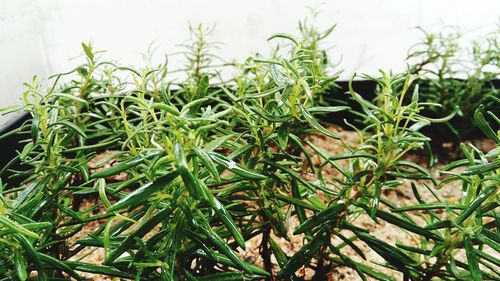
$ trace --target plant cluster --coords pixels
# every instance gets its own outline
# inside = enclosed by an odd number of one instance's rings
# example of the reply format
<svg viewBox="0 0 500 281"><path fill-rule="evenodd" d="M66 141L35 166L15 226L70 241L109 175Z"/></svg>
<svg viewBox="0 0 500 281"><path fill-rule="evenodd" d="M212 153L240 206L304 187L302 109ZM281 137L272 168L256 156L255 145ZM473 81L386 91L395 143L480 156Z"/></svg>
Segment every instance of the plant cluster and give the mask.
<svg viewBox="0 0 500 281"><path fill-rule="evenodd" d="M286 43L286 52L276 51L268 58L256 56L232 65L238 74L228 81L222 81L212 67L213 58L202 28L194 29L194 41L188 44L186 78L180 82L172 80L166 63L137 69L102 60L90 44L82 44L86 62L70 72L55 76L53 85L45 90L34 80L26 86L24 110L32 117L15 132L32 136L14 160L28 167L24 172L4 167L0 173L3 179L19 178L24 182L20 186L0 185L0 280L48 280L83 279L82 272L136 280L303 280L297 273L300 268L314 268L316 280L324 280L330 269L339 266L351 267L362 279L395 280L394 274L400 273L405 280L480 280L499 279L498 198L500 155L498 147L485 154L471 146L462 145L466 158L444 167L445 180L439 180L427 169L404 158L408 152L422 148L429 139L419 130L437 120L421 115L428 103L419 101L419 87L412 87L417 76L409 74L385 74L373 79L380 85L375 102L367 101L351 87L349 94L361 107L365 126L353 127L359 133L359 146L344 144L341 138L324 127L318 116L350 109L345 106L330 106L322 99L337 78L320 43L334 28L321 33L305 22L301 26L301 38L276 33L270 39ZM394 225L412 237L412 243L388 243L357 222L361 216L370 216L375 224L383 222ZM412 186L417 205L401 206L384 195L386 190L397 190L407 180L420 181L436 197L430 202L424 201L419 186ZM346 153L330 155L305 139L310 134L320 135L345 147ZM237 253L246 250L249 240L259 237L263 268L245 260ZM447 202L434 190L457 181L462 184L464 196L457 202ZM475 111L474 119L480 129L499 145L500 132L492 129L481 106ZM302 236L303 246L291 255L281 249L277 239L289 240L296 235ZM84 260L89 251L104 250L105 258L101 265ZM380 255L383 260L368 263L361 245L365 245ZM338 178L324 175L327 166L339 172ZM466 259L454 258L459 251L465 251ZM355 252L356 256L345 255L347 247ZM97 204L86 204L89 198L97 198ZM489 115L498 125L499 120L492 111ZM313 156L322 160L314 166Z"/></svg>
<svg viewBox="0 0 500 281"><path fill-rule="evenodd" d="M433 33L420 28L424 35L422 41L410 48L408 58L411 65L411 72L422 76L419 82L422 101L434 103L426 112L428 116L436 117L456 112L455 118L450 122L446 123L446 130L450 133L451 139L457 139L461 140L469 138L478 132L472 121L475 110L482 104L488 109L498 111L496 104L492 97L499 97L498 88L498 80L500 73L500 52L499 29L469 43L464 43L464 33L456 27L445 27L442 31Z"/></svg>

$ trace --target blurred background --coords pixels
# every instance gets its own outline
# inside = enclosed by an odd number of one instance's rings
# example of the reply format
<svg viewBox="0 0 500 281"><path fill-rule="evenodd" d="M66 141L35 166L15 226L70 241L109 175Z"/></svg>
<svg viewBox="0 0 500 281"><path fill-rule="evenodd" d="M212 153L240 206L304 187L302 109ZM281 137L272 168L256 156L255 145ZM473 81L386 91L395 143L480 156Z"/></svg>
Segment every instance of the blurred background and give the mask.
<svg viewBox="0 0 500 281"><path fill-rule="evenodd" d="M438 29L444 25L457 25L475 36L493 31L500 22L500 0L459 1L455 0L424 0L420 1L380 0L339 1L273 0L236 1L232 0L204 1L189 0L177 1L144 0L140 1L124 0L61 1L53 0L0 0L0 108L18 103L23 90L23 82L31 80L34 74L44 80L52 74L70 70L76 66L81 52L81 42L91 41L96 49L108 50L105 57L118 60L124 64L142 65L143 60L141 53L145 52L152 41L157 48L156 54L172 54L181 49L178 45L189 39L188 23L195 24L201 23L210 27L215 26L211 40L223 42L217 54L228 60L234 58L241 60L257 52L264 54L269 53L268 37L274 33L281 32L297 34L297 22L310 15L308 7L316 8L320 12L316 24L323 30L336 23L337 27L330 39L330 54L333 59L341 61L342 74L341 79L348 80L354 72L373 73L380 68L400 71L405 69L405 59L409 47L423 36L415 27L422 26L428 29ZM172 57L171 68L183 62Z"/></svg>

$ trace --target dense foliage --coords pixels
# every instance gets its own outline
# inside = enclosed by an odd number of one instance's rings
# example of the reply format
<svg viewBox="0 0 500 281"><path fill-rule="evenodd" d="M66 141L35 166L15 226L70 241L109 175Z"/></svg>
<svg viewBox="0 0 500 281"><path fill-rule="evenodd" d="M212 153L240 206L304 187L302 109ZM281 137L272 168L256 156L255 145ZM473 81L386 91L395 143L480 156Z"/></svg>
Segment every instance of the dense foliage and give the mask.
<svg viewBox="0 0 500 281"><path fill-rule="evenodd" d="M430 116L436 117L456 112L456 116L442 127L449 137L444 140L451 140L455 139L464 140L478 134L477 130L472 121L475 110L481 105L499 114L498 106L492 97L499 97L498 86L498 78L500 74L500 28L482 37L469 42L465 41L466 34L457 27L443 27L440 32L429 32L420 28L424 36L422 41L412 47L409 52L408 61L412 65L411 72L419 75L423 78L419 82L422 101L436 104L429 107L426 113Z"/></svg>
<svg viewBox="0 0 500 281"><path fill-rule="evenodd" d="M425 167L406 158L409 151L422 150L429 139L419 130L433 122L447 122L452 115L437 119L422 116L423 109L432 104L421 102L414 74L385 74L373 79L379 84L376 100L368 101L351 87L349 95L363 110L356 113L366 125L354 127L360 137L357 146L349 145L322 125L319 116L350 109L344 106L328 106L323 99L338 78L319 42L334 30L319 32L303 21L299 38L277 33L269 39L285 43L268 58L257 56L229 66L238 73L230 80L223 80L214 66L216 59L201 27L193 29L193 41L187 42L185 80L171 79L167 63L135 69L103 60L90 44L82 44L86 62L70 72L53 77L53 85L45 90L34 78L24 95L24 108L32 117L14 133L29 133L31 137L14 160L29 168L19 172L5 167L1 171L3 179L19 178L23 183L17 187L5 183L0 189L0 280L61 280L69 276L80 281L82 272L139 280L302 280L297 271L303 267L314 269L316 280L323 280L332 267L343 266L354 269L362 279L395 280L400 277L412 280L499 280L498 191L500 184L500 131L492 129L500 124L496 114L478 107L472 117L477 127L498 146L486 154L471 145L462 144L465 158L442 168L440 179ZM365 214L376 223L393 224L413 238L411 243L389 244L357 221ZM410 180L417 205L401 206L383 194L385 190L396 190ZM238 253L246 249L249 240L259 235L262 268L243 259ZM346 148L346 153L330 155L306 139L313 133ZM459 202L449 202L434 190L459 181L464 192ZM300 234L304 243L296 253L288 254L279 247L278 238L288 240ZM104 264L94 264L83 259L89 249L105 249ZM367 262L359 243L365 244L382 258ZM433 193L434 199L428 202L421 196L422 190ZM328 166L341 175L334 177L324 174ZM357 256L346 256L345 248L353 249ZM88 198L99 198L95 205L85 203ZM466 259L456 259L458 252L465 252ZM320 164L314 165L313 157L320 159ZM295 219L299 224L296 228L290 225Z"/></svg>

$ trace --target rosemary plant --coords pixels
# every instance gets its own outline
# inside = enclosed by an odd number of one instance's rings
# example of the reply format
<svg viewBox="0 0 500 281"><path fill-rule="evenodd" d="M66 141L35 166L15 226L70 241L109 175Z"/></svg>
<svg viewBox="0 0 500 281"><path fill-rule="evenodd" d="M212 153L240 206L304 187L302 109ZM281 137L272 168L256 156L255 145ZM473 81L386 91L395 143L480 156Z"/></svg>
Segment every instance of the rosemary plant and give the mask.
<svg viewBox="0 0 500 281"><path fill-rule="evenodd" d="M428 169L407 159L408 152L422 149L430 139L419 131L433 122L447 122L450 117L432 120L422 113L429 102L420 102L414 74L382 74L381 78L371 78L380 85L375 102L367 101L351 87L349 94L362 107L363 126L353 127L359 136L359 145L349 145L325 127L319 116L350 109L345 106L329 106L323 98L337 78L320 43L334 28L320 32L306 22L300 24L301 38L281 33L270 36L270 41L285 43L268 57L254 56L241 63L228 64L238 73L232 79L222 81L214 63L215 57L203 27L192 28L192 41L186 43L186 80L174 80L166 62L141 68L124 67L102 59L102 54L89 44L82 44L85 62L70 72L54 76L51 88L43 89L35 77L27 86L24 109L32 117L15 132L31 136L14 160L28 168L19 172L5 166L0 173L4 182L0 189L0 280L82 280L89 273L131 280L305 280L299 269L314 269L314 280L324 280L332 269L340 266L353 269L362 279L395 280L400 276L405 280L471 280L498 279L498 188L500 165L498 147L487 153L462 145L466 158L442 168L443 180L439 179ZM411 242L394 244L379 238L359 220L363 216L372 218L372 224L392 224L412 237ZM479 107L473 116L477 126L498 145L500 132L493 130L487 121L498 122L496 115ZM417 205L401 206L386 196L386 191L397 190L411 180ZM347 153L330 155L305 139L310 135L318 135L345 148ZM446 202L435 189L457 182L462 182L464 194L459 202ZM251 240L258 240L262 266L244 259L241 253L247 251ZM304 243L295 253L286 253L279 245L279 239L290 240L298 236ZM435 195L434 202L424 201L416 184L421 182ZM106 258L101 262L92 262L85 258L95 251L102 251ZM380 255L381 260L368 262L362 245ZM339 172L340 176L324 174L328 165ZM8 184L11 178L21 179L22 185ZM456 258L455 254L463 250L467 259ZM357 256L344 254L349 247ZM314 164L313 158L322 159L319 165Z"/></svg>
<svg viewBox="0 0 500 281"><path fill-rule="evenodd" d="M430 116L435 117L449 114L456 111L458 115L450 122L446 123L450 135L459 140L470 138L478 131L472 121L475 110L482 104L490 110L495 110L495 104L490 97L498 97L499 93L495 84L499 77L500 57L499 29L493 32L464 46L463 32L456 28L449 27L438 33L431 33L421 29L424 35L424 39L410 49L408 59L412 66L412 73L419 74L423 78L420 82L420 90L423 101L435 103L426 113Z"/></svg>

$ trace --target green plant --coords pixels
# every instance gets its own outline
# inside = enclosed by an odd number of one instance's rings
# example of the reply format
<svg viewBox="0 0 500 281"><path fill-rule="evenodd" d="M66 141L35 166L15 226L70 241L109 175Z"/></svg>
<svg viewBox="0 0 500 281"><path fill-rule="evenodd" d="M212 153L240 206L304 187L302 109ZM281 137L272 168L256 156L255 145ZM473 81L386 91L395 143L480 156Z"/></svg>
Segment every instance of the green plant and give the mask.
<svg viewBox="0 0 500 281"><path fill-rule="evenodd" d="M39 207L30 211L28 217L40 221L49 221L51 227L41 233L40 241L32 241L36 254L26 256L25 265L28 269L37 268L40 253L49 253L52 259L60 261L59 267L42 263L38 277L62 277L62 271L73 275L73 270L100 273L127 278L133 276L172 278L220 274L208 264L222 262L222 269L232 265L253 277L268 276L267 272L245 263L235 254L233 244L226 244L226 238L232 237L240 248L245 248L245 239L260 233L255 227L257 216L282 227L283 222L273 220L281 217L273 195L263 201L254 218L249 221L242 209L234 205L233 192L246 187L251 190L249 200L268 192L260 182L267 178L261 172L273 158L272 147L278 143L285 149L289 138L288 130L298 129L297 134L305 132L304 124L310 124L318 130L326 131L306 109L322 112L322 107L312 107L315 93L324 89L320 83L331 83L335 78L312 72L323 69L324 60L308 60L316 51L302 48L297 42L288 59L263 61L247 61L262 84L235 90L232 83L213 89L208 81L216 76L203 74L211 57L201 27L194 32L194 43L189 45L187 79L179 85L181 90L171 91L165 64L138 70L101 61L90 44L82 44L86 63L67 73L55 77L54 85L44 93L34 78L24 96L26 110L33 116L29 123L18 130L23 133L29 131L32 138L16 159L32 167L26 171L10 174L23 178L32 188L7 188L2 194L15 198L37 196L29 203ZM108 252L104 267L71 260L88 246L101 246ZM69 239L96 220L106 220L105 224L87 237L74 242ZM81 197L97 194L101 200L94 207L82 208ZM157 225L161 225L150 242L136 244ZM113 151L96 163L89 161L107 149ZM113 182L112 176L127 172L127 181ZM133 256L114 262L119 256L138 247ZM70 83L59 86L58 81L68 75L74 76ZM277 172L270 185L285 185ZM96 171L110 161L120 162L114 166ZM141 184L145 186L127 194L124 190ZM161 251L152 252L151 245L169 250L158 255ZM109 209L106 214L92 215L101 208ZM271 109L277 103L285 103L287 108ZM297 136L290 134L291 142L301 142ZM220 174L227 169L234 173L229 177ZM121 79L123 71L130 77L126 80ZM239 90L244 90L242 97L235 96ZM234 83L245 83L241 76ZM130 233L122 234L128 227L133 229ZM253 193L254 188L263 189L257 194ZM197 264L189 273L193 260ZM279 137L276 132L283 122ZM277 98L282 89L285 96ZM290 36L278 35L293 40Z"/></svg>
<svg viewBox="0 0 500 281"><path fill-rule="evenodd" d="M377 222L381 220L395 225L408 232L436 241L441 241L440 237L419 227L411 218L390 213L382 209L395 207L396 202L390 202L382 196L384 189L393 189L402 184L402 179L429 179L434 180L431 174L416 164L405 160L404 157L407 152L422 147L428 139L417 131L421 128L431 123L431 120L420 115L421 106L418 101L418 88L413 92L410 104L404 105L405 96L415 78L409 75L401 75L389 76L382 72L383 76L376 80L380 87L375 104L365 100L351 88L350 92L353 99L361 105L368 125L361 129L353 128L359 132L360 146L350 148L348 153L337 155L326 155L309 143L324 160L320 167L331 165L344 176L330 183L321 181L323 186L330 186L331 199L327 206L320 208L319 212L303 221L294 233L306 233L314 238L291 259L281 273L285 276L295 271L305 262L302 252L319 252L333 263L345 265L354 268L363 279L368 275L381 280L389 280L391 277L377 270L366 266L343 254L343 247L350 247L362 258L366 257L358 246L349 241L359 238L385 259L388 267L403 272L405 277L414 279L421 268L419 263L413 260L402 251L368 234L364 228L357 224L357 219L364 212ZM349 159L347 168L342 167L337 161ZM331 242L334 235L343 242L335 244Z"/></svg>
<svg viewBox="0 0 500 281"><path fill-rule="evenodd" d="M410 49L408 59L412 67L411 72L422 76L423 80L419 81L422 100L426 102L435 103L426 113L433 117L447 115L455 111L459 112L454 119L446 124L453 136L459 139L467 139L476 132L472 122L474 111L482 104L491 110L495 109L491 96L498 96L498 91L494 81L499 77L499 30L493 32L464 46L463 33L457 28L447 27L442 31L435 33L428 32L420 28L424 35L424 39Z"/></svg>
<svg viewBox="0 0 500 281"><path fill-rule="evenodd" d="M424 126L450 118L433 119L423 116L424 107L432 104L419 101L419 89L412 86L417 75L382 73L380 78L367 77L379 83L376 100L372 103L350 88L349 94L361 107L365 126L352 127L358 134L358 145L349 145L325 127L317 116L349 109L345 106L329 106L323 97L338 79L319 44L334 28L319 32L304 21L300 27L302 38L281 33L271 36L269 40L286 42L286 48L276 47L269 58L251 57L242 63L229 64L238 72L233 78L223 81L216 70L205 30L201 26L192 30L192 41L186 43L186 78L179 81L172 78L166 62L137 69L106 61L88 44L82 44L85 62L70 72L55 76L53 85L45 91L34 78L24 95L25 110L33 117L15 132L32 135L15 159L29 167L23 172L4 167L0 173L7 181L13 177L23 179L20 186L0 185L0 267L3 280L21 279L60 280L70 276L78 280L88 273L138 280L304 280L296 271L302 268L313 268L315 280L324 280L334 266L352 267L362 279L394 280L396 275L413 280L496 279L499 265L495 255L481 249L488 247L498 252L498 243L495 232L498 202L496 194L499 168L498 148L485 155L463 148L468 158L444 168L449 177L439 182L428 169L406 159L408 152L421 149L430 139L420 132ZM392 244L378 237L359 220L364 216L372 218L371 225L388 223L411 236L411 241ZM400 206L385 195L386 191L397 190L408 180L412 181L414 196L419 204L414 206ZM434 189L462 180L465 195L459 203L445 202ZM346 149L346 153L330 155L306 139L311 135L320 135ZM243 259L240 253L248 248L251 240L258 240L262 267ZM304 242L299 251L289 255L280 248L278 239L291 240L298 237ZM478 108L474 117L479 128L498 143L498 138ZM416 184L425 180L424 186L435 195L435 202L424 201ZM379 254L384 261L362 262L366 257L362 244ZM104 251L105 258L102 264L85 260L94 251ZM467 261L455 260L452 255L465 247ZM340 176L328 175L327 165L339 172ZM463 172L451 173L452 168L468 166ZM349 247L357 256L344 254ZM321 163L315 166L313 158L319 158ZM497 120L495 113L488 113L492 119Z"/></svg>
<svg viewBox="0 0 500 281"><path fill-rule="evenodd" d="M452 163L442 169L442 173L451 175L439 183L438 189L457 180L461 183L463 195L458 204L452 204L436 196L437 204L429 204L421 201L419 205L403 207L396 210L398 212L410 212L416 210L425 210L430 213L425 218L426 224L425 229L432 231L439 231L444 239L431 247L422 244L421 249L412 249L413 252L429 256L426 260L426 268L421 273L421 280L429 280L436 276L444 279L448 278L480 280L494 280L498 278L498 268L500 264L495 256L499 254L498 239L496 235L498 214L498 196L497 192L500 185L500 160L498 150L500 131L494 132L483 115L483 107L479 106L474 115L474 122L482 132L496 142L496 147L485 154L472 145L461 144L461 148L466 158ZM456 258L461 251L465 251L467 263ZM500 124L499 120L490 110L488 114L494 119L494 123ZM437 214L439 210L445 210L447 214L443 217ZM465 169L456 171L460 166ZM434 257L435 261L431 261L430 257Z"/></svg>

